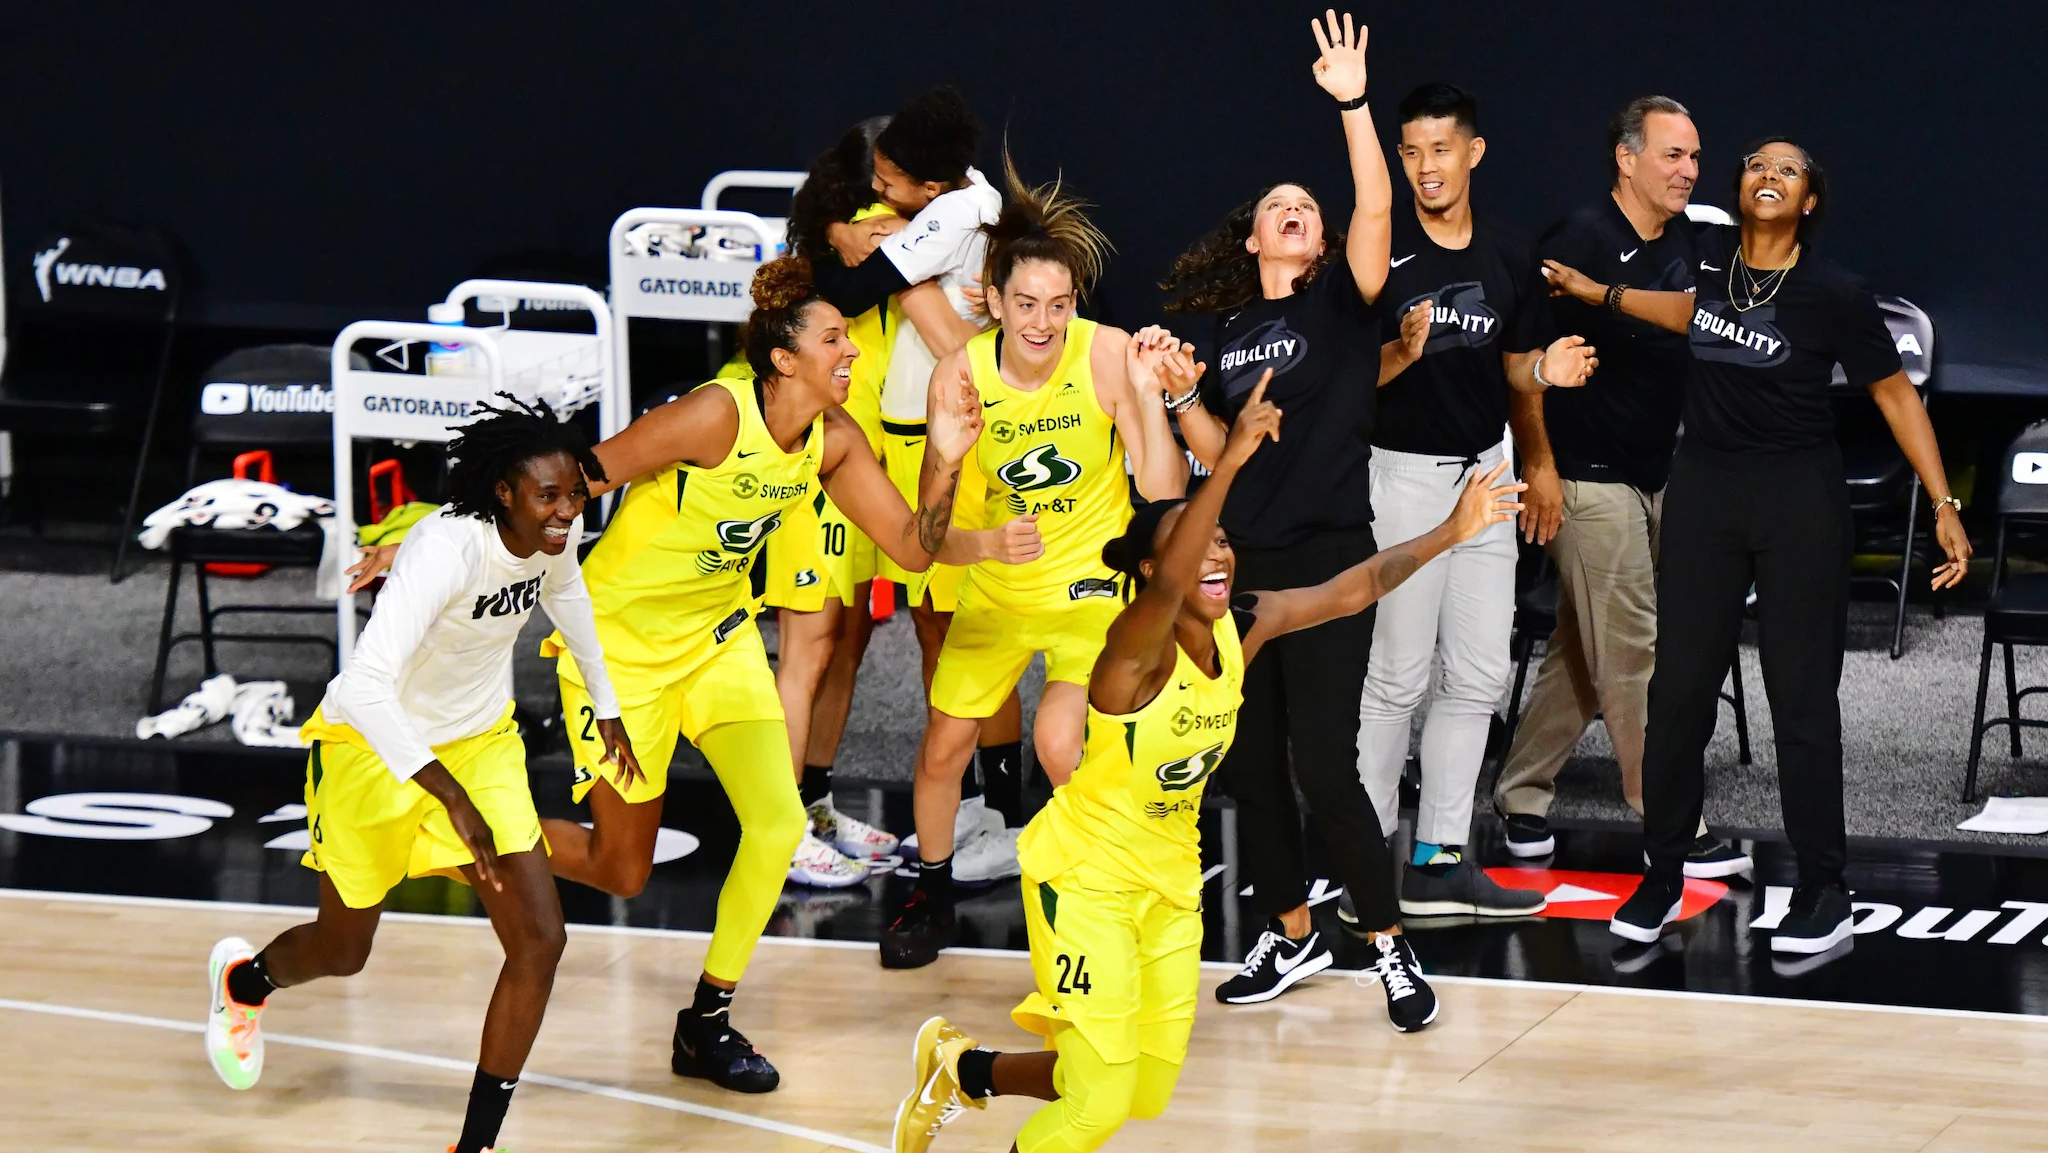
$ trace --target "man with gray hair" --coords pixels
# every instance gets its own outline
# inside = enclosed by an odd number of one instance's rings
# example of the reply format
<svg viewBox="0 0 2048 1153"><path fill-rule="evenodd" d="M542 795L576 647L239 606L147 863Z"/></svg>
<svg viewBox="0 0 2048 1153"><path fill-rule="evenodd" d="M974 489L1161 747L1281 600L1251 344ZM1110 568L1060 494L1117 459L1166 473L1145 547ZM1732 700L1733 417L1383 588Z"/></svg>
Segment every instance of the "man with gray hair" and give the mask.
<svg viewBox="0 0 2048 1153"><path fill-rule="evenodd" d="M1558 571L1557 622L1496 788L1495 801L1507 830L1509 850L1518 857L1544 857L1555 848L1547 819L1558 774L1593 717L1602 715L1618 762L1627 804L1642 813L1641 766L1656 635L1654 568L1663 492L1676 442L1688 356L1686 339L1609 309L1561 297L1552 300L1557 328L1600 349L1600 364L1585 388L1514 397L1520 428L1539 430L1523 440L1524 539L1547 547ZM1607 134L1614 180L1610 191L1563 218L1538 241L1539 255L1587 272L1604 283L1654 290L1691 291L1698 261L1691 224L1684 214L1699 173L1699 136L1686 107L1666 96L1635 98L1612 118ZM1689 876L1725 876L1747 869L1748 858L1708 834L1703 823L1684 867Z"/></svg>

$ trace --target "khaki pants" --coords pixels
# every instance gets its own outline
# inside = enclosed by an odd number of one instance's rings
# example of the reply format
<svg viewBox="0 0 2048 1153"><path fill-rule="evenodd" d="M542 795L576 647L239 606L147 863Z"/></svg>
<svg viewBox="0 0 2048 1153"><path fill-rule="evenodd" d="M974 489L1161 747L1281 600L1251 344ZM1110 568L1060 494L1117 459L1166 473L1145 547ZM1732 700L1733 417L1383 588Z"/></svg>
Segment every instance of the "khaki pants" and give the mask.
<svg viewBox="0 0 2048 1153"><path fill-rule="evenodd" d="M1642 760L1647 718L1648 687L1655 660L1656 630L1655 566L1662 510L1662 494L1646 494L1631 485L1564 480L1563 486L1564 523L1547 548L1558 570L1557 621L1497 785L1495 802L1504 812L1544 816L1554 799L1556 777L1591 720L1602 715L1621 771L1625 800L1639 815L1642 811Z"/></svg>

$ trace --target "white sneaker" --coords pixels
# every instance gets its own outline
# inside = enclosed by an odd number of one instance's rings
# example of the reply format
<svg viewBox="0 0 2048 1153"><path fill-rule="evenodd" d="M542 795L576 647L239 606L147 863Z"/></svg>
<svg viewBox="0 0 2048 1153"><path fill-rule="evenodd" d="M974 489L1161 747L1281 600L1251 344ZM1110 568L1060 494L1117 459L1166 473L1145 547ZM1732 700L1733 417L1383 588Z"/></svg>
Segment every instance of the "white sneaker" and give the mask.
<svg viewBox="0 0 2048 1153"><path fill-rule="evenodd" d="M795 883L830 889L850 887L866 879L869 871L864 864L850 858L807 832L791 861L788 879Z"/></svg>
<svg viewBox="0 0 2048 1153"><path fill-rule="evenodd" d="M1002 818L985 807L984 797L978 796L962 799L956 814L954 833L954 848L956 854L984 827L991 815L995 815L995 824L1000 827ZM901 841L899 851L906 860L914 858L918 855L918 838L914 832Z"/></svg>
<svg viewBox="0 0 2048 1153"><path fill-rule="evenodd" d="M1021 830L1002 827L1000 815L990 810L990 816L996 818L993 828L986 826L965 842L957 847L953 863L953 876L956 881L966 884L985 884L1019 876L1021 872L1016 841Z"/></svg>
<svg viewBox="0 0 2048 1153"><path fill-rule="evenodd" d="M828 797L807 808L812 834L847 856L858 859L876 859L895 854L899 845L895 836L837 810L832 800Z"/></svg>
<svg viewBox="0 0 2048 1153"><path fill-rule="evenodd" d="M228 968L238 962L252 958L256 953L247 941L237 937L229 937L215 943L209 961L210 1011L204 1034L205 1046L211 1066L230 1089L245 1090L256 1084L262 1072L264 1048L259 1021L263 1007L238 1004L228 996L225 975Z"/></svg>

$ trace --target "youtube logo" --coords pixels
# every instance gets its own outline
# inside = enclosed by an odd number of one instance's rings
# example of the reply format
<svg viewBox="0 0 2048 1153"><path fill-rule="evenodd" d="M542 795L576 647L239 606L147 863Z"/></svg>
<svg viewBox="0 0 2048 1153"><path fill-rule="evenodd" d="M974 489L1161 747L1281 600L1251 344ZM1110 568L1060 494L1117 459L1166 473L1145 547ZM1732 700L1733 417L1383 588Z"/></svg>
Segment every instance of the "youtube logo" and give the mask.
<svg viewBox="0 0 2048 1153"><path fill-rule="evenodd" d="M1608 921L1634 892L1642 877L1619 873L1502 867L1485 869L1487 875L1506 889L1533 889L1545 893L1547 904L1543 917ZM1717 881L1688 878L1684 883L1679 920L1695 917L1719 901L1728 891L1728 885Z"/></svg>
<svg viewBox="0 0 2048 1153"><path fill-rule="evenodd" d="M2014 454L2012 461L2012 479L2015 483L2026 484L2048 484L2048 452L2032 451L2021 451Z"/></svg>

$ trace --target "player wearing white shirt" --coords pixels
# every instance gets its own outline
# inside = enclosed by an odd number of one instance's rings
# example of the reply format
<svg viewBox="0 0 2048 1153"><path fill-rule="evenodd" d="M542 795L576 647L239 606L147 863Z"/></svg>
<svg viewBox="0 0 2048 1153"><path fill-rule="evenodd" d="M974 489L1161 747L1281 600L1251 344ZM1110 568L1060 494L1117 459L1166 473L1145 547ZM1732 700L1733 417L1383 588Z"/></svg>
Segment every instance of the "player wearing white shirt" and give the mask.
<svg viewBox="0 0 2048 1153"><path fill-rule="evenodd" d="M311 843L304 862L321 873L318 917L281 934L258 954L240 937L217 942L208 965L212 1002L205 1040L214 1069L231 1088L247 1089L259 1078L264 1054L258 1018L270 992L318 978L356 974L368 958L386 893L407 876L458 875L476 888L507 955L490 1004L458 1153L478 1153L493 1145L542 1018L566 935L541 827L527 783L524 749L512 712L512 656L523 623L534 608L543 606L583 668L608 754L623 780L640 774L611 689L573 542L592 479L605 474L580 431L557 420L544 403L532 408L514 402L506 408L490 407L451 444L450 504L412 528L358 647L301 734L310 744L306 796Z"/></svg>

